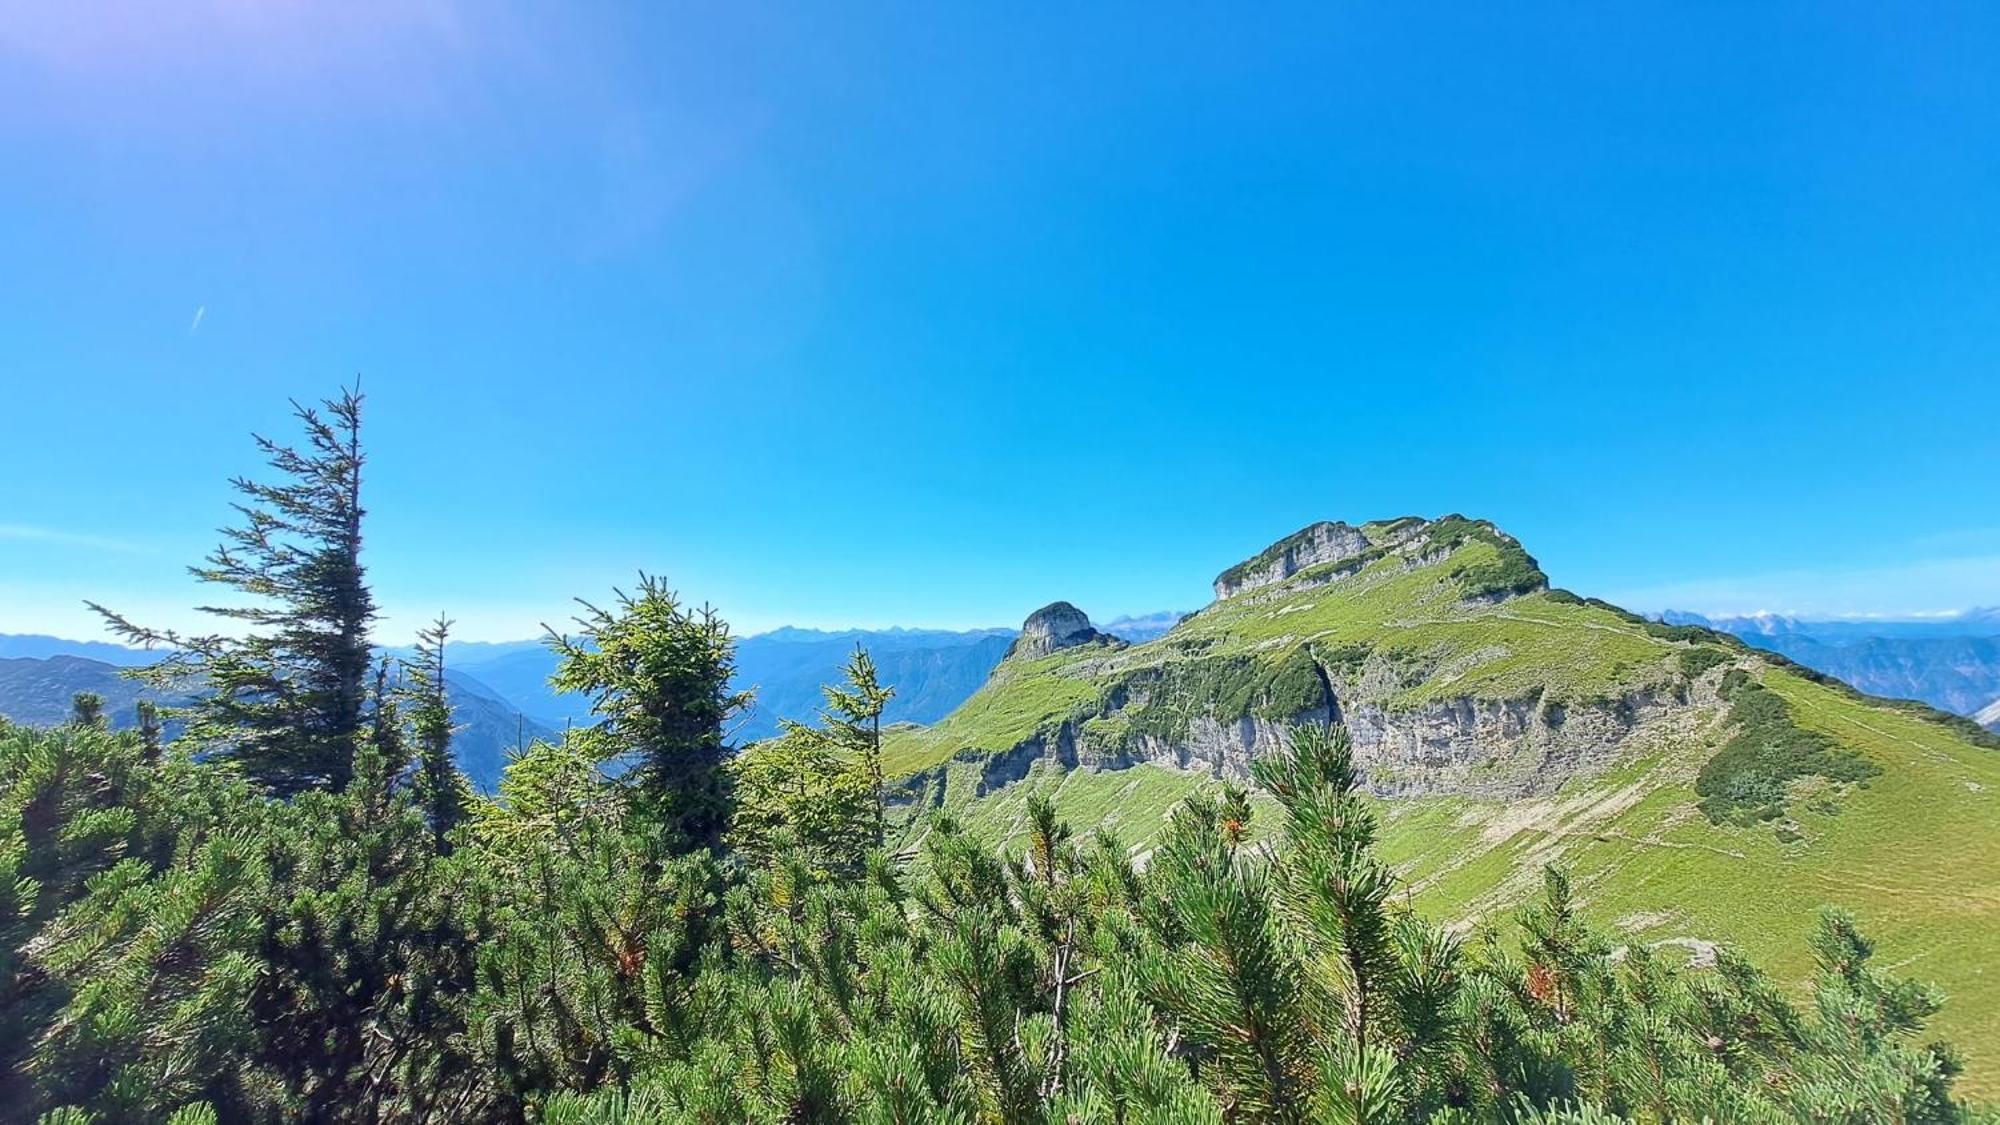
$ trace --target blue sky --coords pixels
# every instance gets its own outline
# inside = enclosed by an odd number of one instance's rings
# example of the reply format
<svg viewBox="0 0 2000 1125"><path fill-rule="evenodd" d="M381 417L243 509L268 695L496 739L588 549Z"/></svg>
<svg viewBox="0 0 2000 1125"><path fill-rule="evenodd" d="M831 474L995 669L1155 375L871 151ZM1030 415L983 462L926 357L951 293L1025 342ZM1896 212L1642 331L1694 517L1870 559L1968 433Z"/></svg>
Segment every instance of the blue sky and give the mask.
<svg viewBox="0 0 2000 1125"><path fill-rule="evenodd" d="M108 6L86 23L52 5L6 5L0 30L0 630L93 634L82 597L183 624L196 594L181 574L228 516L225 477L256 467L249 432L287 433L285 398L318 396L359 372L370 403L372 568L392 635L443 609L475 640L521 636L646 567L740 625L1004 624L1059 596L1101 617L1203 603L1214 572L1311 519L1467 512L1517 533L1560 584L1643 608L1908 614L2000 601L2000 8L1707 5L1495 8L1315 5L1240 20L1218 7L822 6L301 3Z"/></svg>

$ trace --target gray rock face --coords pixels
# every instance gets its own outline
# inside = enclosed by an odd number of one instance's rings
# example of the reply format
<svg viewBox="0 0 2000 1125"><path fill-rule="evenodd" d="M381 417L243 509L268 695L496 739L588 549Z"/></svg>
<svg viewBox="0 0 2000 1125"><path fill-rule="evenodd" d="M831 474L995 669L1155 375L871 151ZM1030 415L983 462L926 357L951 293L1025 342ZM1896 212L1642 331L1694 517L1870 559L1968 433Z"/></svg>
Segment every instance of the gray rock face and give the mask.
<svg viewBox="0 0 2000 1125"><path fill-rule="evenodd" d="M1974 715L1974 721L1993 730L2000 731L2000 699L1997 699Z"/></svg>
<svg viewBox="0 0 2000 1125"><path fill-rule="evenodd" d="M1093 641L1100 635L1083 612L1067 602L1058 601L1035 611L1024 622L1022 629L1009 654L1032 658L1046 655L1057 650Z"/></svg>
<svg viewBox="0 0 2000 1125"><path fill-rule="evenodd" d="M1353 558L1369 550L1373 545L1362 531L1343 522L1321 521L1277 542L1256 557L1226 571L1215 580L1213 588L1217 599L1227 598L1239 593L1279 583L1308 568Z"/></svg>
<svg viewBox="0 0 2000 1125"><path fill-rule="evenodd" d="M1309 709L1284 720L1255 716L1197 717L1182 738L1141 737L1106 741L1092 737L1087 720L1073 720L1033 736L999 754L964 751L957 760L980 763L976 795L994 791L1026 778L1037 761L1048 761L1064 769L1119 770L1143 763L1247 781L1252 759L1280 750L1287 727L1330 722L1336 716L1348 727L1367 790L1382 797L1471 796L1492 799L1518 799L1553 795L1571 778L1592 776L1611 766L1636 740L1687 741L1722 713L1716 688L1726 668L1715 668L1679 697L1654 689L1638 689L1614 698L1564 706L1529 698L1506 700L1461 697L1438 700L1414 709L1386 709L1377 702L1352 699ZM901 803L942 801L944 765L911 777L900 789Z"/></svg>

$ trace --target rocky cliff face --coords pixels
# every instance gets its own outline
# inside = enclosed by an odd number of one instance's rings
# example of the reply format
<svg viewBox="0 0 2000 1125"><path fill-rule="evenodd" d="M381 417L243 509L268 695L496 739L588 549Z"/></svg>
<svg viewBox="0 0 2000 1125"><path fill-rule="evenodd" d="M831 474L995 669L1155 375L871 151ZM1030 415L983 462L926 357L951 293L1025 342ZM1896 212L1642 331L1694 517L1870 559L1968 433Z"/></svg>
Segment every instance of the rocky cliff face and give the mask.
<svg viewBox="0 0 2000 1125"><path fill-rule="evenodd" d="M1503 799L1548 796L1572 779L1601 773L1632 746L1700 737L1724 712L1716 690L1726 668L1718 666L1676 692L1644 689L1576 705L1544 704L1538 697L1507 700L1452 698L1413 709L1392 709L1374 701L1341 700L1330 693L1324 702L1284 715L1199 715L1172 735L1119 731L1114 720L1127 709L1145 705L1144 691L1114 698L1106 709L1061 723L999 754L965 753L959 760L979 765L976 796L1025 779L1036 762L1047 761L1064 769L1117 770L1145 763L1241 781L1249 780L1251 760L1278 749L1288 728L1342 721L1349 731L1368 791L1382 797L1468 796ZM943 766L908 779L907 800L943 794Z"/></svg>
<svg viewBox="0 0 2000 1125"><path fill-rule="evenodd" d="M1032 659L1066 648L1091 642L1103 636L1092 625L1087 615L1066 601L1058 601L1035 611L1024 621L1021 631L1009 651L1009 655Z"/></svg>
<svg viewBox="0 0 2000 1125"><path fill-rule="evenodd" d="M1368 551L1372 545L1363 531L1342 522L1320 521L1279 541L1257 556L1226 571L1215 579L1213 588L1216 599L1228 598L1243 592L1277 584L1310 567L1349 560Z"/></svg>

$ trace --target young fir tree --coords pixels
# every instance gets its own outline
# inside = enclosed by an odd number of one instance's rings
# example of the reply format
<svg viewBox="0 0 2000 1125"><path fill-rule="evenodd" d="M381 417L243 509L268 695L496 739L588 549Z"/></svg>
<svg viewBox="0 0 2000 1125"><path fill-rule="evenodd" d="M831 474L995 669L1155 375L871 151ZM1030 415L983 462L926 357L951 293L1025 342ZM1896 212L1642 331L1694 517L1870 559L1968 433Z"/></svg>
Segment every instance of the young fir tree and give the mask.
<svg viewBox="0 0 2000 1125"><path fill-rule="evenodd" d="M151 700L141 699L135 704L136 727L146 759L151 762L158 762L163 750L163 728L159 706Z"/></svg>
<svg viewBox="0 0 2000 1125"><path fill-rule="evenodd" d="M299 448L259 436L254 439L279 477L274 484L237 477L241 525L223 530L224 541L202 565L190 568L195 577L247 596L241 603L201 607L242 630L198 635L144 627L91 602L115 632L137 645L168 648L170 656L137 674L157 687L193 686L199 691L184 709L187 736L204 749L234 759L249 776L283 797L310 788L342 789L350 779L357 740L363 733L370 661L369 626L376 613L362 567L361 395L347 389L318 409L292 404L307 439Z"/></svg>
<svg viewBox="0 0 2000 1125"><path fill-rule="evenodd" d="M825 716L828 729L862 764L872 789L874 844L881 847L886 831L883 793L884 783L881 755L881 716L895 689L880 684L876 666L866 649L858 645L844 668L846 683L844 687L828 685L823 690L829 708Z"/></svg>
<svg viewBox="0 0 2000 1125"><path fill-rule="evenodd" d="M549 629L549 643L562 660L550 683L558 690L587 694L602 721L582 736L600 759L625 761L633 795L666 830L679 833L685 847L703 848L719 846L730 817L725 768L729 755L723 724L749 701L749 693L732 691L734 644L727 625L709 606L691 610L659 580L642 572L636 596L618 590L616 611L607 611L582 601L581 636L575 640Z"/></svg>
<svg viewBox="0 0 2000 1125"><path fill-rule="evenodd" d="M444 653L450 622L442 615L430 626L418 633L416 662L408 666L411 683L407 693L410 724L417 743L416 796L440 851L449 851L448 833L465 819L470 793L451 756L452 714L444 677Z"/></svg>
<svg viewBox="0 0 2000 1125"><path fill-rule="evenodd" d="M769 862L790 848L806 853L814 870L859 872L868 852L878 843L877 808L868 773L830 733L786 720L781 736L746 748L730 765L734 810L727 841L733 850L758 862Z"/></svg>
<svg viewBox="0 0 2000 1125"><path fill-rule="evenodd" d="M102 696L96 693L87 691L73 693L70 724L81 727L100 728L104 726L104 701Z"/></svg>

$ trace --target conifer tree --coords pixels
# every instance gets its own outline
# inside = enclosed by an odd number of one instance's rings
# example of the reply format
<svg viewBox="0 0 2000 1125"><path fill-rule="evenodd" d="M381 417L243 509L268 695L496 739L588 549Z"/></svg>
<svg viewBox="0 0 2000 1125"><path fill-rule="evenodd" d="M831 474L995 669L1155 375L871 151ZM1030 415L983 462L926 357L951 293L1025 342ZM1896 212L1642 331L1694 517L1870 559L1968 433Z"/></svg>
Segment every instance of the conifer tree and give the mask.
<svg viewBox="0 0 2000 1125"><path fill-rule="evenodd" d="M465 818L469 795L468 788L451 757L452 713L445 682L444 656L450 621L442 615L418 634L416 662L410 666L410 721L417 743L417 801L431 827L436 844L441 851L449 851L448 834Z"/></svg>
<svg viewBox="0 0 2000 1125"><path fill-rule="evenodd" d="M679 833L686 848L717 847L729 820L725 723L748 702L750 693L731 691L735 648L727 625L711 607L688 608L659 580L642 572L636 596L619 591L614 612L584 602L577 640L549 629L549 644L562 660L550 683L558 690L587 694L602 721L583 736L599 759L625 761L634 797L666 830Z"/></svg>
<svg viewBox="0 0 2000 1125"><path fill-rule="evenodd" d="M98 728L104 726L104 701L101 695L87 691L80 691L73 694L70 721L74 726Z"/></svg>
<svg viewBox="0 0 2000 1125"><path fill-rule="evenodd" d="M865 648L857 644L844 669L845 687L829 685L823 688L828 707L826 718L828 726L858 757L863 764L872 789L875 846L881 846L886 833L884 802L884 781L881 754L881 716L895 689L880 684L876 665Z"/></svg>
<svg viewBox="0 0 2000 1125"><path fill-rule="evenodd" d="M876 845L876 806L865 767L846 756L841 742L824 731L786 720L780 737L746 748L730 765L734 811L727 842L739 853L765 863L788 849L805 852L816 870L858 872L869 849Z"/></svg>
<svg viewBox="0 0 2000 1125"><path fill-rule="evenodd" d="M151 700L141 699L135 705L136 726L144 753L148 761L158 762L163 749L163 728L158 705Z"/></svg>
<svg viewBox="0 0 2000 1125"><path fill-rule="evenodd" d="M145 627L91 602L116 633L133 643L170 650L166 659L138 674L156 687L193 687L197 695L184 709L187 736L208 751L235 759L247 774L283 797L310 788L343 789L351 775L357 739L363 734L370 659L368 632L375 613L360 556L362 544L360 393L352 388L314 408L292 404L306 441L298 448L259 435L254 439L278 477L274 483L235 478L241 525L223 530L224 541L192 575L245 596L244 602L200 608L244 630L240 633L189 634Z"/></svg>

